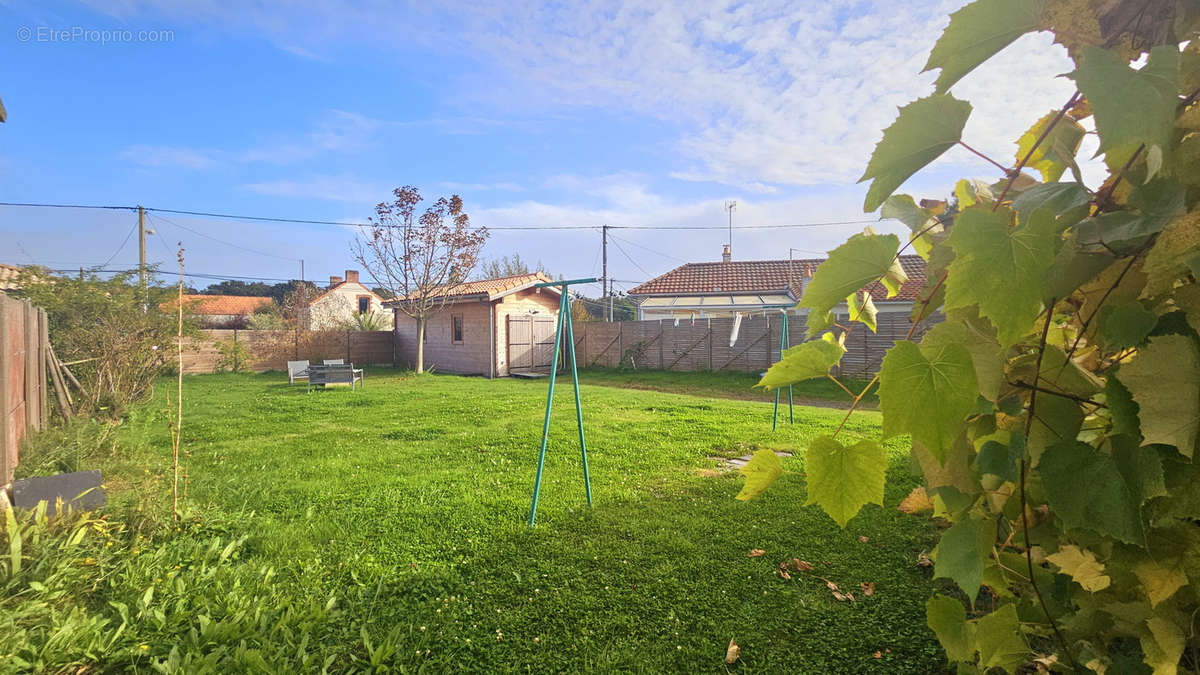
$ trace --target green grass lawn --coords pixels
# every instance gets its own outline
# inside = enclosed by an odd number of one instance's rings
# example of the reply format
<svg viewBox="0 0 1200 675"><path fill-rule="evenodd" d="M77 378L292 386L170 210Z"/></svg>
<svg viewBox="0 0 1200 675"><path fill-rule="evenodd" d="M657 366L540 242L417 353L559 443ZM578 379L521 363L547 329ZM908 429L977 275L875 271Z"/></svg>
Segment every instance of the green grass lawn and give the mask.
<svg viewBox="0 0 1200 675"><path fill-rule="evenodd" d="M701 396L760 401L773 401L776 393L753 387L760 379L759 373L717 372L679 372L673 371L591 368L580 371L581 383L686 394ZM798 404L807 403L824 406L847 407L853 397L827 378L804 381L793 386L793 401ZM840 378L841 382L854 393L860 392L868 383L866 379ZM872 408L877 404L877 387L873 387L864 398L865 407ZM781 395L781 404L786 402L786 389Z"/></svg>
<svg viewBox="0 0 1200 675"><path fill-rule="evenodd" d="M360 391L334 389L307 394L278 374L193 376L185 379L184 445L188 500L203 515L176 537L201 544L247 538L228 562L246 577L214 575L217 598L205 601L201 622L183 590L162 589L163 629L151 614L120 639L134 646L100 665L116 671L166 658L178 643L198 656L223 654L219 669L261 662L271 671L367 669L372 659L397 671L556 671L721 672L730 638L742 645L742 658L729 669L797 673L930 672L944 669L944 656L924 621L924 603L936 586L914 560L935 542L930 523L894 508L913 486L903 441L891 441L886 507L869 506L843 530L815 507L804 507L803 456L784 459L789 475L749 504L733 500L743 481L736 473L719 473L709 456L739 456L757 448L802 449L807 439L836 427L842 411L798 407L797 422L771 434L769 404L603 386L604 378L588 373L582 390L595 507L586 507L569 386L558 391L536 529L526 528L547 382L370 372ZM116 452L83 463L105 471L114 515L132 521L162 503L169 485L170 449L161 395L123 430ZM202 553L162 553L158 581L201 568ZM113 614L106 595L143 596L131 571L127 590L108 580L88 603L94 612ZM845 438L879 434L878 414L860 411L846 425ZM817 567L786 582L776 574L778 564L797 556ZM260 607L233 608L224 594L261 593ZM818 575L856 593L857 602L837 602ZM227 618L247 628L222 633L208 626L236 610L253 615ZM873 597L859 592L863 581L876 584ZM270 578L270 592L249 580Z"/></svg>

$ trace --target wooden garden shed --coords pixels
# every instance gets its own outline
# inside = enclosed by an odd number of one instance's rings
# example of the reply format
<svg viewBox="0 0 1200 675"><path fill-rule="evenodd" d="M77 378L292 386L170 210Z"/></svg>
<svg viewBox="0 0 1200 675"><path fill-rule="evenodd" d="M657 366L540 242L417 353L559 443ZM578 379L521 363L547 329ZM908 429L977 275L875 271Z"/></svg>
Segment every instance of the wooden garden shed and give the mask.
<svg viewBox="0 0 1200 675"><path fill-rule="evenodd" d="M458 374L499 377L518 372L548 371L553 350L555 322L558 316L559 290L553 287L533 288L536 284L553 280L540 272L464 283L448 290L449 299L443 310L427 319L424 349L425 370ZM395 312L396 345L399 363L414 364L416 359L417 321L395 308L395 303L384 303Z"/></svg>

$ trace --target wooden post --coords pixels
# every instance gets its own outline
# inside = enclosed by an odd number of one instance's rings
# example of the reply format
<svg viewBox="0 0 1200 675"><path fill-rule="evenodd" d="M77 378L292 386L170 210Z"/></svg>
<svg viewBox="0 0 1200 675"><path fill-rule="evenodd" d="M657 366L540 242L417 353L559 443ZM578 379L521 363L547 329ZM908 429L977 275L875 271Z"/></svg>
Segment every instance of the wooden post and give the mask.
<svg viewBox="0 0 1200 675"><path fill-rule="evenodd" d="M709 371L713 371L713 350L712 327L712 320L710 317L707 322L708 328L707 334L708 340L708 349Z"/></svg>
<svg viewBox="0 0 1200 675"><path fill-rule="evenodd" d="M294 330L294 348L295 354L294 359L299 361L299 327L297 326Z"/></svg>
<svg viewBox="0 0 1200 675"><path fill-rule="evenodd" d="M6 484L11 482L15 465L10 460L10 438L16 435L10 431L11 418L10 414L12 405L8 383L9 374L11 369L10 358L7 347L7 332L10 321L9 313L11 301L6 297L0 295L0 484Z"/></svg>
<svg viewBox="0 0 1200 675"><path fill-rule="evenodd" d="M37 310L26 301L23 305L24 315L23 334L25 353L24 381L25 389L25 415L26 427L27 431L33 431L41 428L40 419L40 407L38 400L37 383L35 377L37 370L36 358L38 353L37 345L38 333Z"/></svg>
<svg viewBox="0 0 1200 675"><path fill-rule="evenodd" d="M38 328L39 332L37 362L40 414L43 427L49 423L49 394L46 388L47 377L46 356L49 350L48 327L48 317L44 309L38 308L39 324Z"/></svg>
<svg viewBox="0 0 1200 675"><path fill-rule="evenodd" d="M617 351L616 367L620 368L622 359L624 354L623 343L623 326L625 322L623 321L618 322Z"/></svg>
<svg viewBox="0 0 1200 675"><path fill-rule="evenodd" d="M659 323L659 361L658 365L659 369L662 369L665 362L664 359L664 348L663 344L665 341L665 327L664 320L660 318Z"/></svg>
<svg viewBox="0 0 1200 675"><path fill-rule="evenodd" d="M348 365L352 363L351 352L351 331L347 329L346 334L346 356L345 361Z"/></svg>

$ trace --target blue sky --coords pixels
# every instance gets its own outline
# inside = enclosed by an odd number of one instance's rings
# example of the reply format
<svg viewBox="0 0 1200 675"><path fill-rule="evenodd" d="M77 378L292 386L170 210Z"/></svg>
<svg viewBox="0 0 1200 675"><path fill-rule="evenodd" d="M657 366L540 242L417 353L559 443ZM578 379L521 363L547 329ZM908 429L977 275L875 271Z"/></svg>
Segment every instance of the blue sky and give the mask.
<svg viewBox="0 0 1200 675"><path fill-rule="evenodd" d="M457 192L478 225L721 225L725 199L738 200L735 225L861 220L865 186L856 184L872 148L900 105L931 91L932 74L918 74L939 31L961 2L704 3L438 3L437 8L362 0L350 3L301 0L281 7L269 2L117 0L91 3L1 1L0 59L7 65L0 89L10 120L0 127L0 201L143 205L192 210L360 223L398 185L415 184L429 197ZM351 267L351 228L152 216L149 259L173 261L174 242L184 242L190 272L259 277L296 277L303 257L308 278L322 279ZM965 132L969 143L1009 163L1020 132L1071 95L1071 85L1058 75L1072 69L1063 49L1029 35L955 88L977 108ZM62 266L136 263L136 240L118 248L136 220L129 212L61 211L0 207L0 262ZM610 270L622 288L688 261L716 260L727 235L721 230L692 232L617 230L624 250L610 248ZM516 252L570 278L598 274L599 232L494 231L485 254L493 257ZM734 233L734 258L761 259L828 250L862 225ZM945 196L958 176L995 177L984 162L957 148L904 188L920 196ZM49 31L131 31L133 41L102 44L92 35L49 40ZM157 38L138 40L142 31L160 31Z"/></svg>

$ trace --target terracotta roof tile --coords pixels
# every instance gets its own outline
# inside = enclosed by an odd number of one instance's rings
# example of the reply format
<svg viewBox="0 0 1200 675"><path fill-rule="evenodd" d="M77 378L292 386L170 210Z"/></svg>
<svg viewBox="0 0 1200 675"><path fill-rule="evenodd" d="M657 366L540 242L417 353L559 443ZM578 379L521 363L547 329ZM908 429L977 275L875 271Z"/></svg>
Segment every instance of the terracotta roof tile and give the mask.
<svg viewBox="0 0 1200 675"><path fill-rule="evenodd" d="M453 288L446 294L450 297L461 297L487 294L489 300L510 291L517 289L532 283L547 282L553 281L553 279L541 272L530 273L497 278L465 282Z"/></svg>
<svg viewBox="0 0 1200 675"><path fill-rule="evenodd" d="M22 272L21 268L16 266L0 263L0 290L12 290L20 288L18 280Z"/></svg>
<svg viewBox="0 0 1200 675"><path fill-rule="evenodd" d="M217 295L183 295L184 308L193 313L199 315L238 315L249 314L259 307L270 305L274 302L271 297ZM174 308L174 301L164 303L164 306Z"/></svg>
<svg viewBox="0 0 1200 675"><path fill-rule="evenodd" d="M773 260L689 263L631 289L629 295L693 295L715 293L735 293L788 292L799 299L802 279L817 269L824 259L800 259L796 260ZM901 256L900 261L910 280L901 287L899 295L890 300L914 300L925 281L925 263L919 256ZM866 288L877 302L886 300L886 289L877 281Z"/></svg>

